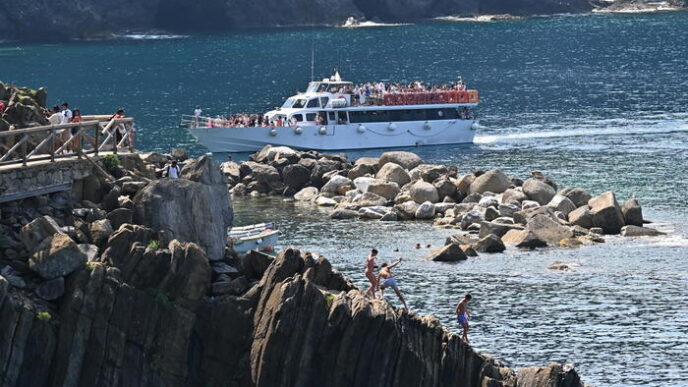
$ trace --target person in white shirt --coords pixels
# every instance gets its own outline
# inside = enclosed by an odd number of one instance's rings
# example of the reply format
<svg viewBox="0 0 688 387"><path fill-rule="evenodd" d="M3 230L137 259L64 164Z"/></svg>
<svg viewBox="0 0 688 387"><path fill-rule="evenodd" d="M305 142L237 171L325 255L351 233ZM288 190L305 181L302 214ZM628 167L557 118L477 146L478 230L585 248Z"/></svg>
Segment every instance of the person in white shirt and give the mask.
<svg viewBox="0 0 688 387"><path fill-rule="evenodd" d="M201 106L199 106L197 105L194 111L194 119L195 127L198 127L200 122L200 118L202 114L202 111Z"/></svg>
<svg viewBox="0 0 688 387"><path fill-rule="evenodd" d="M62 119L62 123L67 123L71 122L73 115L72 111L68 108L68 103L64 102L61 106L62 113L63 115Z"/></svg>
<svg viewBox="0 0 688 387"><path fill-rule="evenodd" d="M54 106L52 110L53 113L48 119L51 125L57 125L63 123L64 119L64 115L60 110L59 106Z"/></svg>
<svg viewBox="0 0 688 387"><path fill-rule="evenodd" d="M171 179L177 179L179 178L180 170L177 164L177 160L173 161L172 161L171 165L167 166L167 177Z"/></svg>

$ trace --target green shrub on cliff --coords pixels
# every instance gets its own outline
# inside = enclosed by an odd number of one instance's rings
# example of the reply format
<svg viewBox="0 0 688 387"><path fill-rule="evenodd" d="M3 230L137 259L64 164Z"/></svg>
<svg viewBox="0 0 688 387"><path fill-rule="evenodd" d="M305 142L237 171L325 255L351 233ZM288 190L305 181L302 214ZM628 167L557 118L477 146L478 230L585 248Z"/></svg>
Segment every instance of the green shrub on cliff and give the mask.
<svg viewBox="0 0 688 387"><path fill-rule="evenodd" d="M50 313L48 312L38 312L36 316L40 321L44 321L45 322L50 321L52 317Z"/></svg>
<svg viewBox="0 0 688 387"><path fill-rule="evenodd" d="M153 250L158 250L160 246L160 245L159 241L155 240L148 241L147 248Z"/></svg>
<svg viewBox="0 0 688 387"><path fill-rule="evenodd" d="M112 173L113 170L121 165L121 163L119 159L116 155L107 155L103 157L102 157L101 161L104 167L108 172Z"/></svg>
<svg viewBox="0 0 688 387"><path fill-rule="evenodd" d="M327 304L328 309L329 311L332 307L334 300L335 296L332 293L326 292L324 296Z"/></svg>

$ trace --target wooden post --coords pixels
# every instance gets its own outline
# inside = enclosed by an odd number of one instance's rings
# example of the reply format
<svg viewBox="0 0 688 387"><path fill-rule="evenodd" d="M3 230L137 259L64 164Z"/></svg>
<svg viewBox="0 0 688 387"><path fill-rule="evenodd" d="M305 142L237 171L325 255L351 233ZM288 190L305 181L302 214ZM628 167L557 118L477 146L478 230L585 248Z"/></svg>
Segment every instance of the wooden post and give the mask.
<svg viewBox="0 0 688 387"><path fill-rule="evenodd" d="M51 162L55 163L55 130L51 125L50 131L51 137L50 150Z"/></svg>
<svg viewBox="0 0 688 387"><path fill-rule="evenodd" d="M99 153L99 146L100 133L101 129L99 124L97 124L94 126L95 138L95 156L97 157Z"/></svg>
<svg viewBox="0 0 688 387"><path fill-rule="evenodd" d="M23 166L26 166L27 164L27 147L28 139L22 143L22 148L21 146L22 152L22 162ZM28 137L28 134L25 134L24 137Z"/></svg>

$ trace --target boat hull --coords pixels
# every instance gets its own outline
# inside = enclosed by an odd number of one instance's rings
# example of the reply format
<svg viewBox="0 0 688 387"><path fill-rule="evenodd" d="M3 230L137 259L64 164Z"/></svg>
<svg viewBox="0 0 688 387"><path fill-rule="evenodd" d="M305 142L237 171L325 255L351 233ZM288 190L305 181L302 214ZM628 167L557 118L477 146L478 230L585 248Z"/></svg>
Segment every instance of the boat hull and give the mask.
<svg viewBox="0 0 688 387"><path fill-rule="evenodd" d="M268 144L275 146L287 146L297 149L310 149L324 151L402 147L409 147L431 145L473 143L475 120L444 120L399 122L390 123L386 122L356 124L313 126L263 127L225 128L188 128L191 134L212 152L251 152L259 150Z"/></svg>

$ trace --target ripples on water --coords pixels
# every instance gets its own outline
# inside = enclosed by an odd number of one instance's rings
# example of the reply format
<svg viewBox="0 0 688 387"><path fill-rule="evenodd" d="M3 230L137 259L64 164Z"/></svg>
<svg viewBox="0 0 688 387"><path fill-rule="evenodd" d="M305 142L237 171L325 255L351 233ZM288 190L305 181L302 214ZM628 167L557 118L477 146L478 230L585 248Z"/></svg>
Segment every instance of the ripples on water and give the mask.
<svg viewBox="0 0 688 387"><path fill-rule="evenodd" d="M573 250L547 249L534 252L509 251L495 256L485 255L454 265L421 261L427 250L413 250L415 243L441 245L450 231L433 229L426 223L330 222L318 208L279 201L237 200L237 224L275 219L284 228L284 243L320 252L361 287L365 285L361 262L371 247L377 246L388 261L399 255L408 258L396 272L413 310L438 316L449 328L458 329L451 311L460 296L469 290L474 296L473 344L515 367L563 360L576 363L585 381L600 385L688 385L688 356L688 198L688 76L688 13L649 15L613 15L485 23L438 23L389 28L272 30L174 39L139 39L104 42L78 42L56 45L0 45L0 80L48 88L50 105L66 100L86 114L110 112L123 105L140 126L136 142L142 149L166 151L172 146L184 146L198 153L205 151L177 126L179 116L201 103L209 114L243 111L263 111L280 104L286 96L304 88L310 73L310 46L316 48L316 76L325 76L334 65L350 80L377 80L447 82L462 74L481 94L481 129L473 146L414 148L427 162L458 165L461 171L499 167L523 179L533 169L542 170L562 186L579 185L598 193L613 188L623 201L634 193L644 206L646 216L671 233L668 237L630 241L612 238L602 245ZM545 268L555 259L579 265L574 273L552 273ZM350 152L351 157L378 155L380 151Z"/></svg>

